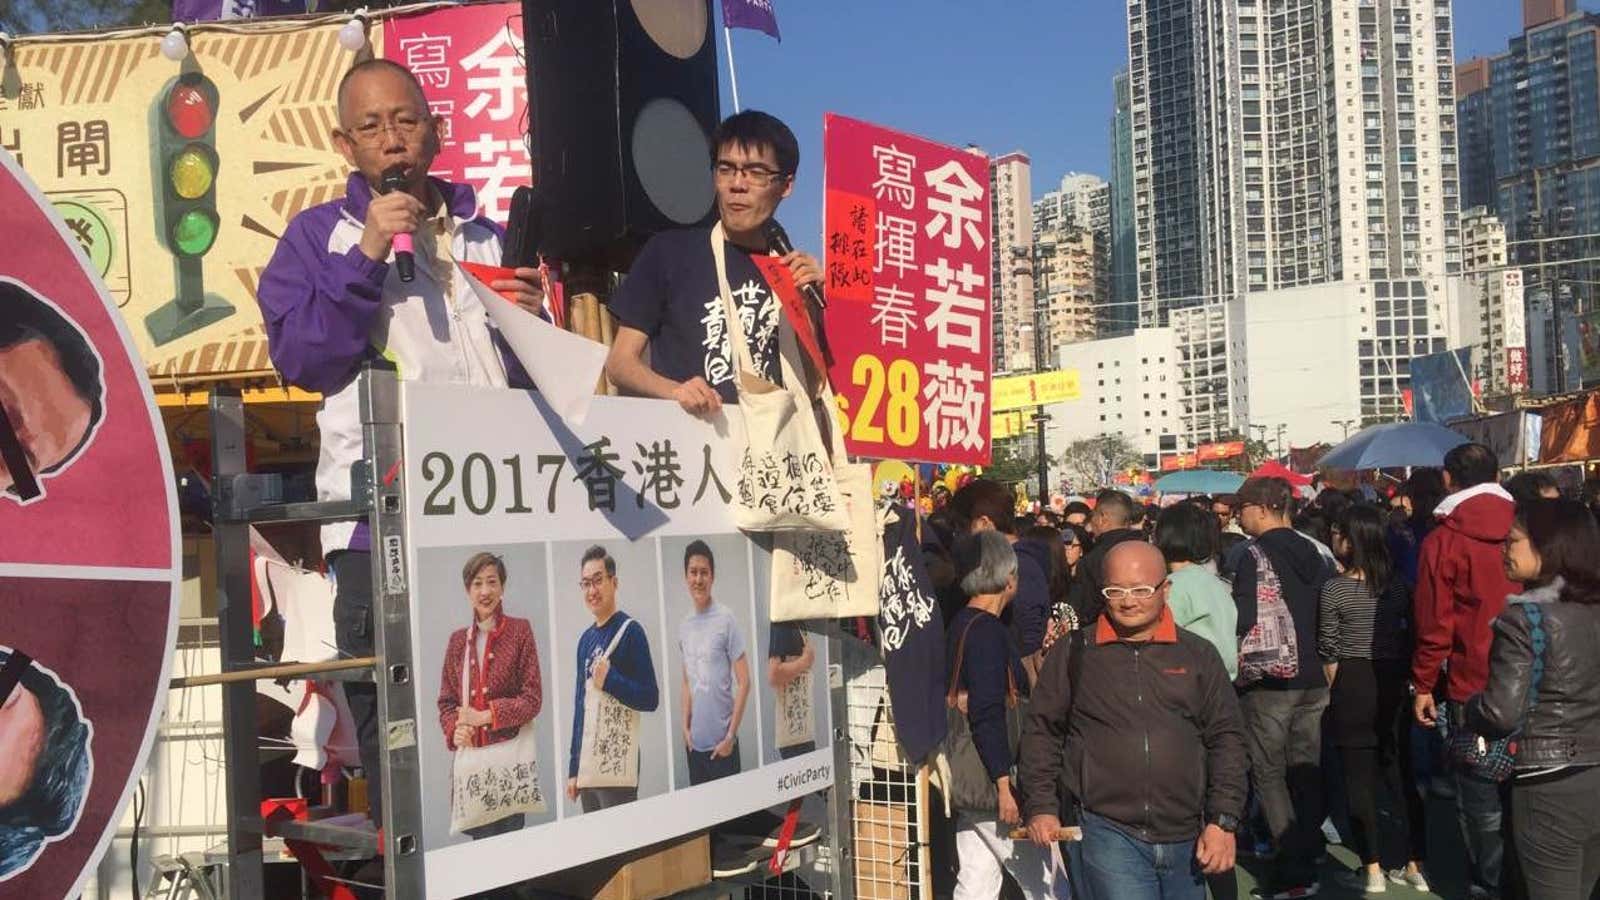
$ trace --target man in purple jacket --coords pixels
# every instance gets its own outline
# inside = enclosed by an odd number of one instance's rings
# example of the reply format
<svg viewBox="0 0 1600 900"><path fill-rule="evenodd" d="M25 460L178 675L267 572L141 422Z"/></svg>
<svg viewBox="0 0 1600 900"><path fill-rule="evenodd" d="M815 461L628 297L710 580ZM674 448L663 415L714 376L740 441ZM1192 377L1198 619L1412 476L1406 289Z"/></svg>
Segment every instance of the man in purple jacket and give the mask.
<svg viewBox="0 0 1600 900"><path fill-rule="evenodd" d="M389 60L371 59L349 68L338 87L338 123L332 141L352 168L345 197L304 210L290 222L261 278L258 293L274 365L289 383L324 395L317 415L321 448L316 477L319 500L349 499L351 464L364 454L356 377L364 361L381 358L394 362L402 379L491 386L527 386L527 376L496 332L456 260L500 265L502 227L479 216L473 189L427 176L440 143L438 126L419 83L407 69ZM338 650L349 657L373 655L370 541L366 523L347 520L323 525L322 547L336 586L334 617ZM376 686L346 683L375 822L382 823ZM518 304L537 314L543 309L537 269L521 268L515 279L489 285L517 297ZM415 235L415 279L405 283L391 264L393 238L402 233ZM386 173L400 172L405 188L378 193Z"/></svg>

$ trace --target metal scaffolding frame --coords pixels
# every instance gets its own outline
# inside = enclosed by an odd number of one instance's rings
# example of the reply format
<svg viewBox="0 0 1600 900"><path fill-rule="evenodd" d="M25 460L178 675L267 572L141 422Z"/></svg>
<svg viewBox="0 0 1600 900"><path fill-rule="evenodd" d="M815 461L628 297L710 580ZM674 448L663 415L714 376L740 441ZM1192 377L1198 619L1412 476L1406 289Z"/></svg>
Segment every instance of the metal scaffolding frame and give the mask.
<svg viewBox="0 0 1600 900"><path fill-rule="evenodd" d="M237 390L219 389L210 398L214 477L213 506L223 700L223 726L228 846L227 896L232 900L261 900L264 896L264 841L269 837L352 853L382 855L387 898L419 898L425 895L420 779L411 636L411 598L405 534L400 381L395 372L375 362L359 375L359 401L366 452L353 467L350 501L284 503L278 477L247 472L244 400ZM301 666L293 677L377 682L383 753L381 830L318 820L315 810L307 821L262 818L255 681L283 676L283 667L264 666L255 656L251 602L250 527L257 523L328 520L365 517L371 529L375 657L372 666L352 669L350 660ZM835 787L827 790L827 821L818 844L794 851L783 869L788 874L803 866L827 879L827 888L796 892L767 880L766 871L691 891L689 896L718 896L732 892L755 897L814 896L851 900L856 896L854 813L858 805L852 771L851 709L842 661L844 640L835 624L806 623L827 638L829 648Z"/></svg>

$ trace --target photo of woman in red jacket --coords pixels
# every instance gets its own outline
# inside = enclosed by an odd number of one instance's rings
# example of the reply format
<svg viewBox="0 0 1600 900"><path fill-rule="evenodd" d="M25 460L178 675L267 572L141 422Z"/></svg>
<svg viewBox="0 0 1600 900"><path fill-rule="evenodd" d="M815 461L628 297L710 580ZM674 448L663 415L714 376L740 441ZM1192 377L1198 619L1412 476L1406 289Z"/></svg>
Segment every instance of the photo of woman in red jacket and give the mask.
<svg viewBox="0 0 1600 900"><path fill-rule="evenodd" d="M473 617L470 625L452 632L445 652L438 701L440 723L448 750L453 754L463 747L484 747L511 740L540 713L542 705L542 690L537 643L529 620L504 614L503 599L508 572L500 556L481 551L468 559L461 575ZM518 813L464 832L475 840L524 828L524 814Z"/></svg>

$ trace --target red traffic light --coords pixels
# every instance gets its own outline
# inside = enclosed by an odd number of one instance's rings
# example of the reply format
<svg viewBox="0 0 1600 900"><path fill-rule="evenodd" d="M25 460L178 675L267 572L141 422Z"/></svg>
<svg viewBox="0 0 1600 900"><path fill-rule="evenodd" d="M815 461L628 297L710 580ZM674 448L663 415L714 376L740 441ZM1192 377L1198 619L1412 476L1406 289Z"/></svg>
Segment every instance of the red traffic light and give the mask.
<svg viewBox="0 0 1600 900"><path fill-rule="evenodd" d="M214 119L214 110L210 101L196 84L180 81L169 93L166 105L166 113L168 120L176 132L186 138L192 139L201 137L211 129Z"/></svg>

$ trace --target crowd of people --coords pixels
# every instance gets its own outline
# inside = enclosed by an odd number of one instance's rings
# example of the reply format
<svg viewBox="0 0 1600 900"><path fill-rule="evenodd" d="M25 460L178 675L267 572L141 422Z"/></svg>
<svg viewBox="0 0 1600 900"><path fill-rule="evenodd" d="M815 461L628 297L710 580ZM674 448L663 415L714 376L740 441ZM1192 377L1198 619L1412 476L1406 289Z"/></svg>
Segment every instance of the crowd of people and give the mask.
<svg viewBox="0 0 1600 900"><path fill-rule="evenodd" d="M1249 478L1234 495L1186 497L1156 508L1112 489L1057 513L1018 516L1008 488L980 478L930 517L923 542L947 621L949 702L982 763L951 765L955 898L998 897L1004 868L1025 897L1075 895L1095 899L1236 897L1235 857L1255 857L1256 897L1290 900L1317 894L1330 870L1327 843L1344 843L1359 863L1336 876L1346 890L1381 894L1393 883L1429 893L1433 876L1473 898L1587 898L1600 877L1600 637L1600 530L1593 512L1538 473L1522 473L1503 484L1493 451L1467 443L1447 453L1441 469L1417 469L1386 498L1373 489L1298 491L1282 478ZM1452 800L1464 850L1459 860L1428 862L1430 794L1434 816Z"/></svg>

